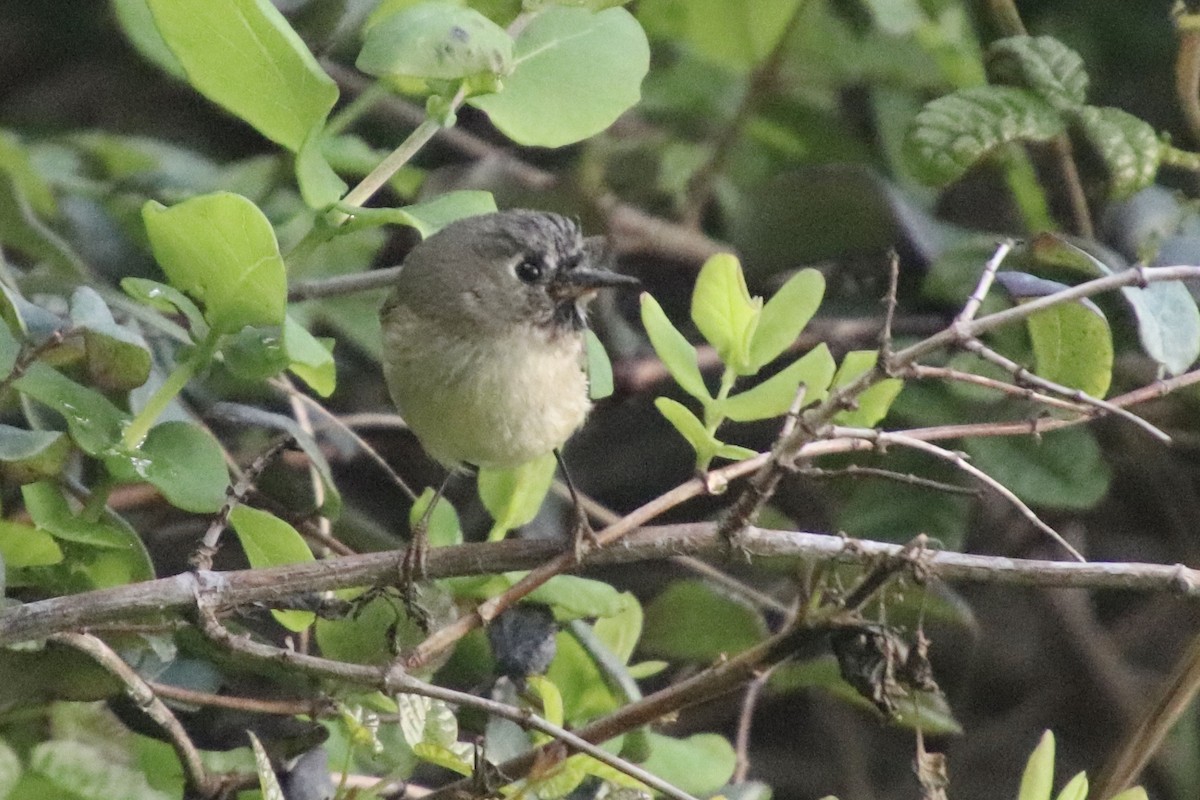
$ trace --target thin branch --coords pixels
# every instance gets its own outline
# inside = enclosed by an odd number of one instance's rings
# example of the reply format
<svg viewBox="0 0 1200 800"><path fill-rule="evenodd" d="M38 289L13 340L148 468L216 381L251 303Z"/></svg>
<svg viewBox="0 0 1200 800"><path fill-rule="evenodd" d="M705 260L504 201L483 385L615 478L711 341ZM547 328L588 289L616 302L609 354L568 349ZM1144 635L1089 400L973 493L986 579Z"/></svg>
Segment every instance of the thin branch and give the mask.
<svg viewBox="0 0 1200 800"><path fill-rule="evenodd" d="M963 348L992 363L1012 373L1016 381L1034 385L1076 401L1102 410L1133 423L1164 443L1171 443L1171 437L1149 422L1126 410L1100 398L1094 397L1080 390L1071 388L1046 379L1031 372L1019 364L986 346L979 339L971 339L961 344Z"/></svg>
<svg viewBox="0 0 1200 800"><path fill-rule="evenodd" d="M891 369L891 358L893 347L893 331L898 303L899 280L900 268L899 254L894 249L889 252L888 287L884 298L885 310L885 317L879 340L879 361L887 372Z"/></svg>
<svg viewBox="0 0 1200 800"><path fill-rule="evenodd" d="M72 647L84 653L123 684L126 693L136 706L156 723L167 736L183 767L188 783L205 797L215 796L221 782L209 776L202 762L199 752L179 721L145 681L101 639L87 633L57 633L49 637L49 641Z"/></svg>
<svg viewBox="0 0 1200 800"><path fill-rule="evenodd" d="M296 302L390 288L395 284L402 268L396 266L357 273L336 276L315 280L295 282L288 287L288 302Z"/></svg>
<svg viewBox="0 0 1200 800"><path fill-rule="evenodd" d="M1184 115L1193 142L1200 142L1200 23L1200 18L1195 14L1188 14L1182 6L1175 19L1178 42L1177 56L1175 62L1175 86L1176 98Z"/></svg>
<svg viewBox="0 0 1200 800"><path fill-rule="evenodd" d="M54 633L131 619L187 614L199 593L224 609L257 604L279 608L283 599L300 594L375 585L395 578L395 553L377 552L317 562L225 572L188 572L160 579L31 602L0 611L0 645L40 639ZM926 562L933 574L952 582L1165 593L1200 599L1200 571L1181 566L1130 562L1086 563L1034 560L934 551L927 554ZM597 567L663 560L682 554L725 561L734 558L712 522L644 527L623 539L619 547L602 548L591 553L588 564ZM847 550L844 539L828 534L770 530L750 526L738 540L745 552L735 558L798 558L820 563L870 563L878 557L897 554L899 545L855 539L855 547ZM429 552L427 572L430 579L531 569L562 553L562 544L553 540L514 540L434 548ZM875 447L870 441L853 440L865 450Z"/></svg>
<svg viewBox="0 0 1200 800"><path fill-rule="evenodd" d="M730 781L732 786L746 782L750 766L749 752L750 748L750 737L753 715L762 692L774 671L774 664L755 676L747 685L741 704L736 732L735 742L736 764L734 773Z"/></svg>
<svg viewBox="0 0 1200 800"><path fill-rule="evenodd" d="M1014 244L1011 240L1004 240L998 246L991 258L987 261L975 288L968 298L961 311L952 323L951 328L955 329L965 326L974 320L993 283L998 268L1013 248Z"/></svg>
<svg viewBox="0 0 1200 800"><path fill-rule="evenodd" d="M833 470L813 467L799 468L797 474L816 479L828 479L846 477L873 477L922 488L926 488L945 493L978 496L979 492L975 489L926 478L909 473L901 473L895 471L852 464L847 467Z"/></svg>
<svg viewBox="0 0 1200 800"><path fill-rule="evenodd" d="M697 800L693 796L632 763L611 754L589 741L526 710L483 697L442 687L422 681L401 670L353 664L304 654L254 641L247 637L234 635L217 620L210 605L201 597L200 623L205 633L212 641L230 651L260 661L285 664L302 672L324 678L351 682L373 687L387 694L412 694L471 708L511 721L524 728L541 732L572 749L585 754L637 780L675 800Z"/></svg>
<svg viewBox="0 0 1200 800"><path fill-rule="evenodd" d="M1074 558L1082 562L1087 560L1055 530L1039 518L1036 513L1010 490L1001 483L970 463L964 455L903 434L883 432L867 429L854 429L835 427L833 431L834 436L843 437L859 436L880 446L897 445L927 453L950 463L959 469L969 474L1002 496L1033 524L1048 535Z"/></svg>
<svg viewBox="0 0 1200 800"><path fill-rule="evenodd" d="M1049 146L1056 162L1061 178L1061 185L1065 191L1071 215L1073 232L1077 235L1090 239L1095 237L1095 231L1091 213L1075 159L1071 139L1065 132L1049 140Z"/></svg>
<svg viewBox="0 0 1200 800"><path fill-rule="evenodd" d="M1052 395L1040 393L1027 386L1020 386L993 378L951 368L916 364L911 364L898 377L922 380L926 379L943 380L950 380L972 384L1025 399L1046 406L1059 408L1079 414L1092 414L1091 410L1081 404Z"/></svg>

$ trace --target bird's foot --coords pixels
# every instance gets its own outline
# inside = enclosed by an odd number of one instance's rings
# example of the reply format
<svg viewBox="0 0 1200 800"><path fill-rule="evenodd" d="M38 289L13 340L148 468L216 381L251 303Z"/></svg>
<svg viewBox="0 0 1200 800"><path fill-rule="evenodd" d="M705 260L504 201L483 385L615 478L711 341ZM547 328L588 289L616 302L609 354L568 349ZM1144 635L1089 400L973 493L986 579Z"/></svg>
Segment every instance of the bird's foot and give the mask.
<svg viewBox="0 0 1200 800"><path fill-rule="evenodd" d="M574 508L575 516L575 522L572 535L573 556L576 564L582 563L585 554L600 546L599 540L589 521L586 512L577 504Z"/></svg>

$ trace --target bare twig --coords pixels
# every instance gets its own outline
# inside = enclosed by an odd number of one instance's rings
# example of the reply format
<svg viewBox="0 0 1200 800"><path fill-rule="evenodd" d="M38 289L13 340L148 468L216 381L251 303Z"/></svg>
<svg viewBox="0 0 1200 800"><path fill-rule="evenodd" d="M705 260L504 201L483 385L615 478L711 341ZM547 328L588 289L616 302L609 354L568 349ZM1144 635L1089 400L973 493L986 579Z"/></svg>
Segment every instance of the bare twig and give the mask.
<svg viewBox="0 0 1200 800"><path fill-rule="evenodd" d="M964 348L1012 373L1016 381L1037 386L1047 391L1058 394L1080 403L1092 406L1131 422L1165 443L1171 443L1171 437L1149 422L1122 408L1100 398L1094 397L1080 390L1070 388L1036 375L1015 362L986 346L979 339L971 339L961 344Z"/></svg>
<svg viewBox="0 0 1200 800"><path fill-rule="evenodd" d="M827 479L845 477L874 477L914 486L951 494L960 494L978 497L979 492L975 489L926 478L909 473L900 473L895 471L852 464L844 468L834 470L811 467L797 469L798 474L815 479Z"/></svg>
<svg viewBox="0 0 1200 800"><path fill-rule="evenodd" d="M749 752L750 748L750 737L753 715L762 692L774 671L774 664L759 673L748 683L741 703L735 739L736 767L730 781L732 785L742 784L747 778L750 766Z"/></svg>
<svg viewBox="0 0 1200 800"><path fill-rule="evenodd" d="M217 620L210 603L199 596L201 627L210 639L231 652L265 662L285 664L307 674L374 687L387 694L412 694L476 709L513 722L525 728L546 734L569 748L585 754L645 784L649 787L675 800L697 800L693 796L637 766L605 751L591 742L526 710L468 693L445 688L419 680L400 669L357 665L309 655L257 642L247 637L234 635Z"/></svg>
<svg viewBox="0 0 1200 800"><path fill-rule="evenodd" d="M201 760L199 752L178 720L171 711L155 694L151 687L102 640L90 634L82 633L57 633L49 637L50 641L69 646L83 652L123 684L126 693L136 706L156 723L166 735L182 764L188 783L205 797L214 796L222 781L209 776Z"/></svg>
<svg viewBox="0 0 1200 800"><path fill-rule="evenodd" d="M293 283L288 288L288 302L296 302L390 288L395 284L401 270L401 266L396 266L363 272Z"/></svg>
<svg viewBox="0 0 1200 800"><path fill-rule="evenodd" d="M996 273L1000 265L1011 251L1015 243L1010 240L1004 240L997 247L992 257L987 261L975 288L950 327L956 329L966 326L975 318L994 281Z"/></svg>
<svg viewBox="0 0 1200 800"><path fill-rule="evenodd" d="M921 379L950 380L972 384L1022 398L1046 406L1059 408L1079 414L1091 414L1091 410L1078 403L1048 394L1040 393L1027 386L1020 386L996 379L952 368L912 364L907 367L900 376L904 378Z"/></svg>

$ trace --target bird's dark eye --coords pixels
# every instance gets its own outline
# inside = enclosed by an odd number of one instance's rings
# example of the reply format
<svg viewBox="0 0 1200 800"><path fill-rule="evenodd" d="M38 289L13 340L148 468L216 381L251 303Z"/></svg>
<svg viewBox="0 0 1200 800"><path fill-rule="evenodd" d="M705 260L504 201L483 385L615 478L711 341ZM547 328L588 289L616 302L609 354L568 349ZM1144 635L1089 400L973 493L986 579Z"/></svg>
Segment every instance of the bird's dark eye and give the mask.
<svg viewBox="0 0 1200 800"><path fill-rule="evenodd" d="M515 273L520 281L530 284L537 282L543 275L545 268L544 264L539 260L533 257L527 257L515 266Z"/></svg>

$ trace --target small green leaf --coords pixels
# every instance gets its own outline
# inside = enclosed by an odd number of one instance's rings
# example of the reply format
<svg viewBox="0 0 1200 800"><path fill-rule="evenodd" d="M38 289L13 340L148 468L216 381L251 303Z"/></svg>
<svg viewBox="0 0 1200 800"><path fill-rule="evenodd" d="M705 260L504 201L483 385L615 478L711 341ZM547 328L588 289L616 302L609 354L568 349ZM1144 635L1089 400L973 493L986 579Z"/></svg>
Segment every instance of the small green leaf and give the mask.
<svg viewBox="0 0 1200 800"><path fill-rule="evenodd" d="M132 298L162 312L172 314L179 312L183 314L194 339L201 340L207 335L208 327L200 310L189 298L173 286L149 279L130 277L121 279L121 288Z"/></svg>
<svg viewBox="0 0 1200 800"><path fill-rule="evenodd" d="M1110 800L1150 800L1144 788L1139 787L1133 787L1113 796Z"/></svg>
<svg viewBox="0 0 1200 800"><path fill-rule="evenodd" d="M291 564L312 562L314 558L311 549L300 535L291 525L268 512L242 505L236 505L230 513L229 518L252 569ZM297 632L304 630L313 624L316 615L308 611L287 610L271 612L276 621L289 630Z"/></svg>
<svg viewBox="0 0 1200 800"><path fill-rule="evenodd" d="M507 469L480 468L478 478L478 489L480 497L495 522L488 537L493 541L502 538L506 532L526 524L536 516L552 483L557 463L554 453L549 453L515 468Z"/></svg>
<svg viewBox="0 0 1200 800"><path fill-rule="evenodd" d="M1087 800L1089 785L1085 772L1079 772L1073 777L1057 796L1056 800Z"/></svg>
<svg viewBox="0 0 1200 800"><path fill-rule="evenodd" d="M555 148L586 139L606 129L640 99L640 85L649 68L649 46L644 31L630 13L619 7L593 14L585 9L556 7L547 9L533 18L516 39L514 72L504 80L504 91L472 97L468 102L483 110L497 128L519 144Z"/></svg>
<svg viewBox="0 0 1200 800"><path fill-rule="evenodd" d="M0 520L0 557L6 570L52 565L60 563L63 559L63 552L51 534L35 527L7 520Z"/></svg>
<svg viewBox="0 0 1200 800"><path fill-rule="evenodd" d="M315 625L315 638L324 657L353 663L383 666L394 660L397 653L415 646L426 637L419 622L409 615L401 602L382 594L364 601L360 591L338 592L339 599L354 603L354 612L347 617L335 619L317 618Z"/></svg>
<svg viewBox="0 0 1200 800"><path fill-rule="evenodd" d="M440 2L424 2L399 11L373 24L368 30L356 66L362 71L379 77L460 80L481 74L508 75L513 69L513 41L504 29L473 9Z"/></svg>
<svg viewBox="0 0 1200 800"><path fill-rule="evenodd" d="M283 347L289 362L289 369L300 378L321 397L328 397L336 388L336 365L331 352L332 340L319 340L289 315L285 320L283 331Z"/></svg>
<svg viewBox="0 0 1200 800"><path fill-rule="evenodd" d="M698 365L696 350L669 320L656 300L646 292L640 298L642 323L655 351L677 383L689 394L702 402L711 401L711 397L706 387Z"/></svg>
<svg viewBox="0 0 1200 800"><path fill-rule="evenodd" d="M815 269L805 269L792 276L767 302L761 312L750 343L749 369L756 371L781 355L796 339L820 306L824 294L825 282L823 275Z"/></svg>
<svg viewBox="0 0 1200 800"><path fill-rule="evenodd" d="M168 501L177 508L197 513L210 513L218 511L224 505L229 478L222 449L211 433L189 422L179 421L167 421L153 427L140 449L139 470L145 479L159 490Z"/></svg>
<svg viewBox="0 0 1200 800"><path fill-rule="evenodd" d="M42 172L33 162L29 150L16 135L8 131L0 130L0 173L6 173L13 182L14 186L28 203L31 211L41 217L55 217L58 213L58 205L50 184Z"/></svg>
<svg viewBox="0 0 1200 800"><path fill-rule="evenodd" d="M693 413L677 401L664 397L655 398L655 406L664 417L671 423L696 451L698 464L706 464L714 455L720 444Z"/></svg>
<svg viewBox="0 0 1200 800"><path fill-rule="evenodd" d="M337 85L323 70L281 13L267 0L208 0L199 3L188 0L149 0L149 5L162 38L180 62L192 86L203 95L250 124L268 138L296 153L312 130L324 121L338 98Z"/></svg>
<svg viewBox="0 0 1200 800"><path fill-rule="evenodd" d="M1110 199L1124 199L1154 183L1161 160L1163 145L1152 126L1122 109L1086 106L1073 112L1073 123L1084 139L1105 164L1109 179L1108 194Z"/></svg>
<svg viewBox="0 0 1200 800"><path fill-rule="evenodd" d="M588 378L589 398L594 402L611 396L614 390L612 366L605 348L595 333L588 327L584 332L586 363L586 370Z"/></svg>
<svg viewBox="0 0 1200 800"><path fill-rule="evenodd" d="M426 530L427 540L431 547L449 546L461 544L464 540L459 518L455 508L445 497L441 497L429 517ZM410 530L414 529L424 518L435 494L435 490L428 486L412 505L409 515Z"/></svg>
<svg viewBox="0 0 1200 800"><path fill-rule="evenodd" d="M761 299L750 298L740 263L734 255L723 253L712 256L702 267L692 295L691 316L703 336L717 351L723 362L741 374L750 374L748 353L750 342L761 308Z"/></svg>
<svg viewBox="0 0 1200 800"><path fill-rule="evenodd" d="M74 291L71 301L71 319L75 326L83 329L88 376L93 384L101 388L119 391L133 389L145 383L150 374L151 358L147 344L141 335L117 324L104 300L91 287L81 286Z"/></svg>
<svg viewBox="0 0 1200 800"><path fill-rule="evenodd" d="M447 747L420 741L412 746L413 753L423 760L469 778L474 772L473 766Z"/></svg>
<svg viewBox="0 0 1200 800"><path fill-rule="evenodd" d="M1045 141L1064 132L1064 120L1048 103L1029 91L1011 87L989 86L963 89L931 101L917 115L904 144L908 164L918 178L933 185L944 185L956 180L995 149L1005 144L1020 141Z"/></svg>
<svg viewBox="0 0 1200 800"><path fill-rule="evenodd" d="M892 403L903 387L903 381L891 377L879 381L855 397L857 408L841 412L833 418L837 424L853 427L872 427L885 417ZM878 351L852 351L847 353L833 380L833 387L838 388L846 385L870 369L874 368L878 355Z"/></svg>
<svg viewBox="0 0 1200 800"><path fill-rule="evenodd" d="M1086 509L1095 505L1108 491L1111 474L1092 433L1087 429L1075 427L1046 433L1037 438L997 437L972 438L963 441L963 448L971 457L976 466L1007 487L1028 504L1053 508Z"/></svg>
<svg viewBox="0 0 1200 800"><path fill-rule="evenodd" d="M71 443L67 436L58 431L28 430L0 424L0 472L8 479L20 485L58 476L66 463L71 451Z"/></svg>
<svg viewBox="0 0 1200 800"><path fill-rule="evenodd" d="M643 611L640 603L631 592L622 592L619 598L620 609L614 614L601 616L593 625L595 634L621 663L628 663L641 636L644 619Z"/></svg>
<svg viewBox="0 0 1200 800"><path fill-rule="evenodd" d="M732 746L723 736L711 733L696 734L682 739L667 736L649 731L647 737L651 750L650 757L642 764L644 768L682 790L697 796L707 796L717 792L729 781L736 765L736 756Z"/></svg>
<svg viewBox="0 0 1200 800"><path fill-rule="evenodd" d="M753 449L737 445L727 444L721 444L715 452L714 457L727 459L733 461L740 461L755 457L760 454Z"/></svg>
<svg viewBox="0 0 1200 800"><path fill-rule="evenodd" d="M993 82L1030 89L1057 109L1062 110L1077 108L1085 103L1088 78L1082 59L1078 54L1053 36L1014 36L997 40L988 46L987 67L989 75Z"/></svg>
<svg viewBox="0 0 1200 800"><path fill-rule="evenodd" d="M104 520L91 521L76 516L71 510L60 489L51 482L39 482L22 486L22 494L26 509L37 527L57 539L104 549L125 550L131 546L127 531Z"/></svg>
<svg viewBox="0 0 1200 800"><path fill-rule="evenodd" d="M563 703L562 696L555 685L543 676L531 675L526 678L527 684L541 701L543 709L542 716L548 723L561 727L564 723Z"/></svg>
<svg viewBox="0 0 1200 800"><path fill-rule="evenodd" d="M152 201L144 205L142 214L155 257L172 284L204 304L206 321L218 332L233 333L248 325L283 325L286 302L286 272L271 225L261 211L248 199L227 191L192 198L169 208Z"/></svg>
<svg viewBox="0 0 1200 800"><path fill-rule="evenodd" d="M1038 745L1029 758L1023 774L1017 800L1050 800L1053 782L1055 755L1055 740L1052 732L1048 730L1043 735Z"/></svg>
<svg viewBox="0 0 1200 800"><path fill-rule="evenodd" d="M120 440L122 431L129 421L129 416L116 407L102 394L72 381L42 362L34 362L14 384L18 391L58 412L66 421L72 440L87 454L97 456L106 452Z"/></svg>
<svg viewBox="0 0 1200 800"><path fill-rule="evenodd" d="M601 581L569 575L557 575L529 594L527 600L551 607L556 621L565 622L574 619L611 617L623 612L630 601L627 596L610 585ZM508 576L515 583L524 574Z"/></svg>
<svg viewBox="0 0 1200 800"><path fill-rule="evenodd" d="M277 375L289 366L289 358L285 350L280 329L273 327L246 327L223 340L221 348L224 366L234 375L247 381L261 381Z"/></svg>
<svg viewBox="0 0 1200 800"><path fill-rule="evenodd" d="M722 594L700 580L675 580L646 606L640 653L671 659L708 662L723 655L732 655L753 645L766 636L766 625L760 614L740 602Z"/></svg>
<svg viewBox="0 0 1200 800"><path fill-rule="evenodd" d="M787 412L796 398L800 384L804 384L806 388L802 407L818 403L826 397L836 366L826 344L821 343L795 362L769 379L746 391L729 397L721 407L721 412L731 420L742 422L774 418Z"/></svg>
<svg viewBox="0 0 1200 800"><path fill-rule="evenodd" d="M42 220L32 205L34 201L26 195L26 187L21 185L16 177L0 168L0 243L54 266L60 273L76 280L87 271L81 259L66 241Z"/></svg>
<svg viewBox="0 0 1200 800"><path fill-rule="evenodd" d="M336 203L344 194L348 187L332 167L324 154L323 145L326 136L323 119L317 122L305 138L296 154L295 171L302 198L308 207L317 210L323 210Z"/></svg>
<svg viewBox="0 0 1200 800"><path fill-rule="evenodd" d="M459 219L495 212L497 208L491 192L471 190L460 190L447 193L428 201L399 208L360 208L345 206L340 209L353 217L342 229L346 231L387 224L404 225L415 229L426 239L446 225Z"/></svg>

